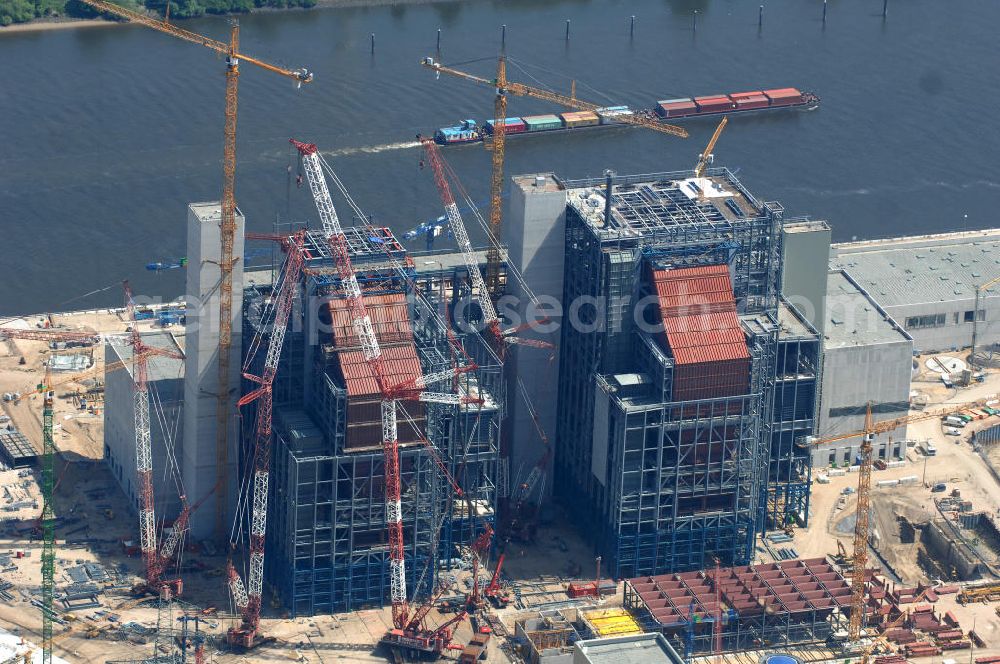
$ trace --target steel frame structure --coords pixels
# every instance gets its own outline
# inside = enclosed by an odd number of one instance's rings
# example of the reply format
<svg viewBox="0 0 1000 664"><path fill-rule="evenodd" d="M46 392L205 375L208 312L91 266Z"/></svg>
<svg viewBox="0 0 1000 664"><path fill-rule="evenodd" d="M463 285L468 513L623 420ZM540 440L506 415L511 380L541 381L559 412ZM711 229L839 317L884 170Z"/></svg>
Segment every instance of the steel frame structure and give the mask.
<svg viewBox="0 0 1000 664"><path fill-rule="evenodd" d="M563 325L556 483L557 492L578 517L596 524L597 542L612 577L704 568L717 556L725 564L744 564L752 558L754 541L766 506L777 356L782 206L757 201L727 169L712 168L705 174L727 190L739 211L705 198L685 195L681 188L689 173L664 173L613 178L611 205L607 207L605 179L561 181L570 191L566 217L564 302L590 297L604 302L603 317L582 321L598 326L599 335ZM672 402L673 361L636 322L630 303L649 293L642 276L651 268L684 267L728 263L738 312L751 357L750 387L746 395ZM613 374L642 372L651 381L633 394L615 394L608 381ZM591 443L594 435L608 436L605 453L603 440Z"/></svg>
<svg viewBox="0 0 1000 664"><path fill-rule="evenodd" d="M292 616L307 616L382 606L389 598L388 549L385 536L384 457L380 446L352 451L345 448L347 393L333 369L335 349L330 352L308 340L316 331L308 319L301 327L290 326L274 380L275 436L271 469L272 503L269 507L265 575ZM477 333L457 337L478 370L457 375L452 386L467 395L485 394L487 403L481 409L476 405L426 404L422 415L406 404L469 499L491 511L496 499L495 482L500 408L503 398L500 364L487 342ZM422 440L400 444L400 486L408 597L428 594L438 584L438 560L451 561L494 518L491 512L474 520L446 480ZM394 252L394 262L359 229L346 228L351 259L365 292L397 293L408 287L397 266L409 269L405 256L389 233L383 242ZM305 233L306 260L299 308L307 318L317 313L312 302L338 296L338 277L329 270L333 259L319 231ZM418 299L410 304L417 351L425 372L434 373L451 367L451 348L444 329ZM267 289L246 290L245 338L253 338L262 324ZM429 294L433 305L438 305L434 293L451 293L452 285ZM257 387L247 381L244 391ZM409 424L400 421L400 434Z"/></svg>

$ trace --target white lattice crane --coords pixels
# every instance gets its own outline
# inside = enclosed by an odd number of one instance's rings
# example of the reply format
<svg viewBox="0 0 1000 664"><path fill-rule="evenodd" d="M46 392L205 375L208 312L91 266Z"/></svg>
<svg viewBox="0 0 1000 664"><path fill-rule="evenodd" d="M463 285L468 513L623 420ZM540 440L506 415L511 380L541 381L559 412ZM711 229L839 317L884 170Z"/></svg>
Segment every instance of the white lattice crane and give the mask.
<svg viewBox="0 0 1000 664"><path fill-rule="evenodd" d="M166 565L157 548L157 538L152 473L152 455L149 411L148 358L156 355L180 359L184 357L179 353L146 345L143 340L135 314L135 300L129 284L126 280L123 284L127 319L130 323L130 342L132 349L132 361L134 388L133 397L135 439L136 475L140 501L139 510L139 532L140 548L145 568L145 587L135 589L157 594L164 588L168 588L176 595L182 592L182 579L163 580L162 575Z"/></svg>
<svg viewBox="0 0 1000 664"><path fill-rule="evenodd" d="M420 138L433 172L436 184L443 203L450 229L462 255L474 291L479 293L479 304L483 314L483 319L492 336L500 343L524 345L542 348L551 348L552 344L540 340L524 339L513 335L522 328L506 330L501 329L501 322L489 294L488 287L483 277L478 260L472 247L466 228L446 177L446 163L440 153L440 149L432 138Z"/></svg>
<svg viewBox="0 0 1000 664"><path fill-rule="evenodd" d="M384 493L389 546L390 593L394 628L382 639L391 645L402 645L427 652L439 653L451 642L451 626L464 617L460 615L433 630L424 627L423 621L428 612L423 607L411 613L406 591L406 568L402 516L400 466L397 428L397 401L417 401L456 405L462 404L465 400L457 394L429 393L425 391L429 385L475 369L474 365L462 366L412 379L398 384L391 384L384 366L379 342L351 261L348 244L329 191L323 171L323 161L316 146L291 139L292 143L300 153L303 167L328 242L333 254L339 283L347 304L353 328L360 342L365 360L372 373L381 394L382 441L385 482ZM435 459L439 466L445 468L439 459Z"/></svg>
<svg viewBox="0 0 1000 664"><path fill-rule="evenodd" d="M274 288L274 318L261 377L244 372L244 377L260 386L243 396L238 403L240 407L256 402L255 436L254 440L249 572L246 587L230 561L228 568L229 585L236 605L242 616L241 625L228 630L227 640L232 645L244 648L253 647L257 641L262 601L262 594L272 429L272 386L277 370L293 304L304 262L303 248L304 234L299 233L292 237L282 273Z"/></svg>

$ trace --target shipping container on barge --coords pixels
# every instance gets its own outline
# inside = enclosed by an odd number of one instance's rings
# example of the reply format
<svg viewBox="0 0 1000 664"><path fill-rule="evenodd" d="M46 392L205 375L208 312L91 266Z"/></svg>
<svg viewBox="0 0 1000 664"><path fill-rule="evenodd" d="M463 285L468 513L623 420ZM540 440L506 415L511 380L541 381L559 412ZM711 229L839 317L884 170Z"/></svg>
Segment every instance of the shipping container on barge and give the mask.
<svg viewBox="0 0 1000 664"><path fill-rule="evenodd" d="M505 118L505 135L512 136L545 132L570 131L624 125L623 116L640 115L663 122L727 114L776 111L792 109L811 110L819 106L820 100L814 93L800 91L794 87L719 95L661 100L652 109L634 110L626 106L605 107L594 110ZM482 125L469 118L456 126L439 128L434 135L436 143L450 145L480 142L494 133L494 120L489 120Z"/></svg>

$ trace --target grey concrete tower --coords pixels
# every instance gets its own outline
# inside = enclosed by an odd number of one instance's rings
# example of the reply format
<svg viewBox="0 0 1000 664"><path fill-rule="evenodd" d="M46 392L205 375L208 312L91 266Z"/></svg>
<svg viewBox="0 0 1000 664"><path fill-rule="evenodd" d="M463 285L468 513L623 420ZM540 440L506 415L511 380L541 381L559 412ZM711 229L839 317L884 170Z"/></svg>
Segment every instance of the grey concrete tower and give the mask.
<svg viewBox="0 0 1000 664"><path fill-rule="evenodd" d="M508 248L508 264L520 272L528 286L546 307L546 314L551 310L550 304L562 305L565 243L566 190L551 173L514 176L509 208L504 227L504 241ZM523 481L544 452L537 432L517 383L519 377L538 414L539 422L551 445L555 445L559 363L560 317L557 313L540 333L524 332L518 336L541 339L556 345L554 358L550 363L547 350L514 346L505 364L508 377L508 426L510 482ZM515 299L509 306L498 307L502 316L505 311L514 313L523 320L530 303L517 281L508 273L507 294ZM543 490L547 496L551 494L553 463L550 458Z"/></svg>
<svg viewBox="0 0 1000 664"><path fill-rule="evenodd" d="M217 396L222 390L229 395L230 410L225 492L214 492L191 517L190 528L192 537L199 539L213 537L218 500L226 500L226 527L231 522L235 509L238 486L238 430L235 404L239 394L242 339L243 266L241 261L235 262L232 272L232 341L229 385L218 385L219 303L221 240L220 234L221 208L219 202L191 203L188 208L187 247L186 322L184 404L184 444L181 469L189 503L201 500L213 490L217 480L216 421ZM237 209L234 247L241 248L244 243L244 216Z"/></svg>

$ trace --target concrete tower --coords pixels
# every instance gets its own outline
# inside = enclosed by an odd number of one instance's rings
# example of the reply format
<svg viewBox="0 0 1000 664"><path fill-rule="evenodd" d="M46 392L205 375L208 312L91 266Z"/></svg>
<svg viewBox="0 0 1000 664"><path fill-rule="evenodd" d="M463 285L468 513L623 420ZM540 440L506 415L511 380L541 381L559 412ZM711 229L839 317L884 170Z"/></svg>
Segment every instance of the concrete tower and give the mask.
<svg viewBox="0 0 1000 664"><path fill-rule="evenodd" d="M238 430L235 403L239 394L242 339L243 265L238 259L232 269L232 342L229 385L218 386L219 300L221 241L220 237L221 207L218 202L190 204L188 208L186 310L186 356L184 390L184 444L181 469L189 504L201 500L214 489L217 479L216 416L217 399L220 389L229 395L230 411L225 495L214 492L191 517L190 528L192 537L199 539L213 537L218 500L226 500L226 523L228 527L234 513L238 486ZM244 216L237 209L234 247L242 249L244 242Z"/></svg>

